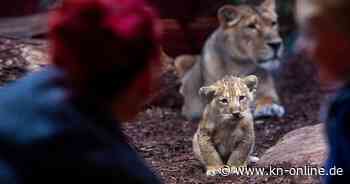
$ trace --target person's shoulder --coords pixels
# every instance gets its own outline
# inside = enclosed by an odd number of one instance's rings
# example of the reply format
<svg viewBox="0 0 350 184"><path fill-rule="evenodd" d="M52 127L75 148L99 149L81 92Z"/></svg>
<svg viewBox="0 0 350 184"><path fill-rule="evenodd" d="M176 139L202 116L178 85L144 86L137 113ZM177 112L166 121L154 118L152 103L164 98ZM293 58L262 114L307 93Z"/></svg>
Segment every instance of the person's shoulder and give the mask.
<svg viewBox="0 0 350 184"><path fill-rule="evenodd" d="M345 106L350 106L350 83L349 83L345 85L343 85L345 86L340 89L339 89L332 101L333 105L338 106L347 105Z"/></svg>
<svg viewBox="0 0 350 184"><path fill-rule="evenodd" d="M333 118L331 119L337 118L335 119L344 118L350 116L350 83L349 83L340 89L338 91L330 100L329 103L328 118Z"/></svg>
<svg viewBox="0 0 350 184"><path fill-rule="evenodd" d="M33 101L38 99L34 97L40 96L41 94L46 92L47 88L52 88L55 84L55 79L64 74L59 70L54 67L47 67L37 72L29 73L24 77L13 82L5 85L0 88L0 103L11 103L18 101Z"/></svg>
<svg viewBox="0 0 350 184"><path fill-rule="evenodd" d="M58 74L56 70L48 68L36 73L30 74L19 80L0 89L0 138L15 143L27 143L33 140L39 139L54 134L57 130L58 124L51 121L59 109L60 104L64 98L64 92L53 84L53 76Z"/></svg>

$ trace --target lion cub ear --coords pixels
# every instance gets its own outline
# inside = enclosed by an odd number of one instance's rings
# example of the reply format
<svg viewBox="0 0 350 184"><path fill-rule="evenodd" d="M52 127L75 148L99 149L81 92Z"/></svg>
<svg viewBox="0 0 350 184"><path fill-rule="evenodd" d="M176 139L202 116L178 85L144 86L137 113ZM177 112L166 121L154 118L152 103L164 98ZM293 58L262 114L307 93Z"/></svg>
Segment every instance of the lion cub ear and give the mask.
<svg viewBox="0 0 350 184"><path fill-rule="evenodd" d="M213 99L217 92L217 91L216 87L212 86L207 86L209 87L201 87L199 90L199 95L210 101Z"/></svg>
<svg viewBox="0 0 350 184"><path fill-rule="evenodd" d="M234 26L240 21L241 17L239 13L239 12L235 6L230 5L226 5L222 7L218 10L218 18L221 26L225 27L223 28L230 27Z"/></svg>
<svg viewBox="0 0 350 184"><path fill-rule="evenodd" d="M250 91L251 92L255 92L257 90L258 84L258 78L254 75L250 75L242 79L245 84L246 84Z"/></svg>
<svg viewBox="0 0 350 184"><path fill-rule="evenodd" d="M265 0L260 6L261 9L271 12L274 12L276 9L276 1L274 0Z"/></svg>

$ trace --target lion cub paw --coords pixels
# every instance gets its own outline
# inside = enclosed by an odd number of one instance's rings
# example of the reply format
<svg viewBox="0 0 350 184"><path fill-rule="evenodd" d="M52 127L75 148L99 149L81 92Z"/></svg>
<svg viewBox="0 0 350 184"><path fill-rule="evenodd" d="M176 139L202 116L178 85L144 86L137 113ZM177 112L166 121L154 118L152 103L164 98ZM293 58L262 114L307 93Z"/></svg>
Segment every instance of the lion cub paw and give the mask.
<svg viewBox="0 0 350 184"><path fill-rule="evenodd" d="M226 166L210 166L207 168L206 175L209 176L219 176L221 173L221 169L225 167Z"/></svg>
<svg viewBox="0 0 350 184"><path fill-rule="evenodd" d="M260 159L257 157L253 156L249 156L249 162L252 163L257 163Z"/></svg>
<svg viewBox="0 0 350 184"><path fill-rule="evenodd" d="M254 117L256 118L260 118L277 117L283 117L285 114L285 109L281 105L273 104L268 104L258 107L257 108L254 113Z"/></svg>

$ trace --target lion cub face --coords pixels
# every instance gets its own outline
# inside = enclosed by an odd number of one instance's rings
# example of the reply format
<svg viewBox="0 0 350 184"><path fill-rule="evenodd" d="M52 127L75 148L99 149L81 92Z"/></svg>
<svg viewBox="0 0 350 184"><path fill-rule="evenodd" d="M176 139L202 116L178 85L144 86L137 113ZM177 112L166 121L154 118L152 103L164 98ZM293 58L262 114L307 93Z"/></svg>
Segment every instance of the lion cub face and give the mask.
<svg viewBox="0 0 350 184"><path fill-rule="evenodd" d="M224 47L228 53L230 53L233 58L243 60L252 60L261 66L266 69L275 69L279 64L278 60L281 56L283 51L283 45L281 37L280 38L277 19L277 15L275 11L275 0L266 0L259 6L246 6L248 5L237 6L227 5L221 8L218 12L218 16L223 32L223 37Z"/></svg>
<svg viewBox="0 0 350 184"><path fill-rule="evenodd" d="M242 79L232 76L228 76L210 86L206 87L202 87L199 92L209 103L207 107L211 114L221 119L221 121L230 120L237 120L241 119L245 117L245 113L250 113L250 105L254 98L254 94L257 88L258 78L252 75Z"/></svg>

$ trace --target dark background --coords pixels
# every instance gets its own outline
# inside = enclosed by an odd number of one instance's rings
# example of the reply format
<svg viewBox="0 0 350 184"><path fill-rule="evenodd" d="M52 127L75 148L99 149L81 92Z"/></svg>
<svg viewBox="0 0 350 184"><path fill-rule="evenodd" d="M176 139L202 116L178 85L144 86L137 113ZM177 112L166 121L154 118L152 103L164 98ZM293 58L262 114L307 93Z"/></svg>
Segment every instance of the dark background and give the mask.
<svg viewBox="0 0 350 184"><path fill-rule="evenodd" d="M163 50L169 55L173 57L183 54L196 54L200 53L203 44L209 35L217 28L218 24L216 17L216 13L219 8L225 4L233 4L248 3L259 4L262 0L181 0L148 0L151 4L155 6L163 20L164 33L163 46ZM0 17L15 17L24 16L47 11L59 5L63 0L5 0L1 2L0 11ZM277 0L278 6L278 12L280 16L280 27L282 36L288 37L295 27L293 16L293 9L295 0Z"/></svg>

